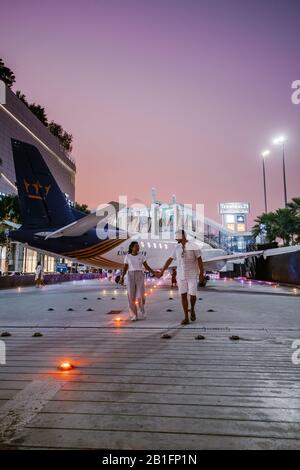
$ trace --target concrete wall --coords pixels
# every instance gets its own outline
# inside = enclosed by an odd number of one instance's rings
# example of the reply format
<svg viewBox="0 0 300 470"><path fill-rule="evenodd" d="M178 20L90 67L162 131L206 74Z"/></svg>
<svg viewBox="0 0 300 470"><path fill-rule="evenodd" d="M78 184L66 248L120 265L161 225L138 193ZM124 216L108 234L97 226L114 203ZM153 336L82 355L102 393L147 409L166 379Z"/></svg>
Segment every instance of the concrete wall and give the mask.
<svg viewBox="0 0 300 470"><path fill-rule="evenodd" d="M51 284L81 280L86 279L95 279L100 278L100 274L94 273L83 273L61 274L58 273L54 274L44 274L44 281L46 285ZM34 275L22 275L20 276L0 276L0 289L15 288L19 287L34 286Z"/></svg>
<svg viewBox="0 0 300 470"><path fill-rule="evenodd" d="M64 152L57 138L53 136L50 132L13 92L0 81L0 157L2 160L2 167L0 170L13 184L15 181L15 175L11 144L10 138L15 138L33 144L39 149L51 171L56 179L62 191L68 194L71 200L75 200L75 177L76 167L73 159ZM0 178L0 192L9 193L14 193L14 190L4 178Z"/></svg>
<svg viewBox="0 0 300 470"><path fill-rule="evenodd" d="M282 255L269 256L265 261L262 256L256 261L255 266L255 278L259 280L264 280L291 284L300 285L300 252L291 253Z"/></svg>

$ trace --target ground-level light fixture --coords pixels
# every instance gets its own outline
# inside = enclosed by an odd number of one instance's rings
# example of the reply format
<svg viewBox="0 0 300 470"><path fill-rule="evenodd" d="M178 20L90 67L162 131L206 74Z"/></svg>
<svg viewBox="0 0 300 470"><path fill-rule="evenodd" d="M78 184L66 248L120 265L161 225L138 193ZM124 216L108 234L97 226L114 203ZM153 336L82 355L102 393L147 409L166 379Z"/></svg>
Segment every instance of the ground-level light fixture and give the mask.
<svg viewBox="0 0 300 470"><path fill-rule="evenodd" d="M74 369L75 366L71 363L69 361L65 361L61 363L60 364L58 368L59 370L64 371L69 371L73 369Z"/></svg>

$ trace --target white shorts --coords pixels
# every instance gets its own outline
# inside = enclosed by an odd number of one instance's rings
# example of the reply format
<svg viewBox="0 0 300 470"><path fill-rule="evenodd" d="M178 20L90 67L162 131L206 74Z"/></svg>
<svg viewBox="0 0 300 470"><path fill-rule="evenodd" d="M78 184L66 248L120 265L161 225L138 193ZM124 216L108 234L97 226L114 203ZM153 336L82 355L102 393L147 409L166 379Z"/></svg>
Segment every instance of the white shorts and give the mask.
<svg viewBox="0 0 300 470"><path fill-rule="evenodd" d="M177 279L178 290L180 294L183 294L188 293L189 295L196 296L197 294L197 287L198 279L197 278L193 279L181 280Z"/></svg>

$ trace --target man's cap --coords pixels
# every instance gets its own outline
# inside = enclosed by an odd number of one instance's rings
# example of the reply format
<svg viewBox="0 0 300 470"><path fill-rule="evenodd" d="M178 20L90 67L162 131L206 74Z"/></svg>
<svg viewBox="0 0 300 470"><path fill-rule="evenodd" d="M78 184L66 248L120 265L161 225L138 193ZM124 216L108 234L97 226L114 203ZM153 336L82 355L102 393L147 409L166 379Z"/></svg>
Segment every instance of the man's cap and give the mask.
<svg viewBox="0 0 300 470"><path fill-rule="evenodd" d="M175 239L177 240L181 240L184 236L186 239L186 234L184 230L182 229L178 230L175 233Z"/></svg>

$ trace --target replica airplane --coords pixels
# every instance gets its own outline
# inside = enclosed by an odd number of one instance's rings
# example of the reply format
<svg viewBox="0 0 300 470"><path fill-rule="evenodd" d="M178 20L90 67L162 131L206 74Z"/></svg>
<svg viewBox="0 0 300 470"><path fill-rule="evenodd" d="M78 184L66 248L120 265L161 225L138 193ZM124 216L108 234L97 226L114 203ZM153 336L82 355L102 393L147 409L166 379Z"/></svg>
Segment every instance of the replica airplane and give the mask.
<svg viewBox="0 0 300 470"><path fill-rule="evenodd" d="M108 223L106 218L112 208L116 211L121 210L117 203L111 202L102 212L105 216L99 217L98 211L87 215L71 207L64 194L60 189L38 149L30 144L12 139L12 145L17 187L22 217L22 226L5 221L9 225L15 229L9 232L9 237L13 240L24 244L38 251L58 257L65 258L77 263L105 269L117 269L123 267L123 260L132 239L139 241L142 251L146 254L149 264L155 269L160 269L171 254L177 241L173 240L163 240L151 239L151 233L147 234L147 239L143 239L139 233L131 234ZM242 253L237 255L226 255L225 251L211 247L207 244L195 239L192 233L188 237L197 243L202 252L205 270L217 271L221 269L227 261L259 255L263 252Z"/></svg>

